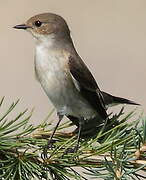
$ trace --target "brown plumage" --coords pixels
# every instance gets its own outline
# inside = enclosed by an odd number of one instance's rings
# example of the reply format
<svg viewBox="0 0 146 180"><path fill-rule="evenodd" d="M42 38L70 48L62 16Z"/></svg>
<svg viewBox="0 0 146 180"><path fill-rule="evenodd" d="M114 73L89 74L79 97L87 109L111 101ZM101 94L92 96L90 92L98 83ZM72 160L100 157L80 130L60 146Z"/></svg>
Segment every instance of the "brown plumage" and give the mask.
<svg viewBox="0 0 146 180"><path fill-rule="evenodd" d="M79 127L82 132L86 128L91 131L97 127L100 122L104 122L108 117L106 110L108 105L122 103L138 105L138 104L129 100L122 98L113 96L105 92L101 92L93 76L76 51L74 46L70 35L70 31L66 22L62 17L55 14L49 13L45 13L34 16L27 21L26 24L17 25L15 28L20 29L24 29L31 33L35 39L36 46L35 55L35 67L37 78L47 95L54 105L58 113L59 119L59 123L64 115L68 117L73 123Z"/></svg>

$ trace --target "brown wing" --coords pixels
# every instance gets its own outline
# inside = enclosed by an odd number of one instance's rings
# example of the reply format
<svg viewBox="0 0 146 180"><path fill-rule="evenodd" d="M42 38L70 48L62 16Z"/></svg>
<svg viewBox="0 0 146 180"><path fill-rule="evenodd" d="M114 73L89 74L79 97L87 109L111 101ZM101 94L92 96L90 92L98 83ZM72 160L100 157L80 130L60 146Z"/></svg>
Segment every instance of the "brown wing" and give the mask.
<svg viewBox="0 0 146 180"><path fill-rule="evenodd" d="M76 57L77 59L73 58L75 57L70 56L69 59L69 65L70 71L72 75L77 82L80 88L80 91L83 97L88 100L88 101L92 106L98 113L103 119L105 119L107 118L107 114L105 109L105 105L104 102L103 97L99 88L94 78L91 73L87 67L81 59L80 57Z"/></svg>

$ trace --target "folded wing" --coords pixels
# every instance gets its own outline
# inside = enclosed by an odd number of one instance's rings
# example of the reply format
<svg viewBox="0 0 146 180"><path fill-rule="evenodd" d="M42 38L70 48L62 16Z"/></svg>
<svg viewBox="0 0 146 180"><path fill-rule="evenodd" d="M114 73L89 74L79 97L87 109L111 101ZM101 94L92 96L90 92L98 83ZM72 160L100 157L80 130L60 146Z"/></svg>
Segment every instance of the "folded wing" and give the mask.
<svg viewBox="0 0 146 180"><path fill-rule="evenodd" d="M69 64L70 72L77 84L80 90L81 95L86 99L97 112L101 117L101 118L106 119L108 116L106 112L106 110L104 100L101 92L94 78L91 73L87 67L78 55L77 57L70 56L69 59Z"/></svg>

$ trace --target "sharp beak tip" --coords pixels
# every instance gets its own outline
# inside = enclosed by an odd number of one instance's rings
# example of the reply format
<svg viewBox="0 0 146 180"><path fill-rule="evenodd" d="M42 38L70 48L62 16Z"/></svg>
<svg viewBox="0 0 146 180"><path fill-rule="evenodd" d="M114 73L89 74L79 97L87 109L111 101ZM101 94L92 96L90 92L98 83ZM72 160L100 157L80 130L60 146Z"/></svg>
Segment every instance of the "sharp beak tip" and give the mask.
<svg viewBox="0 0 146 180"><path fill-rule="evenodd" d="M17 26L13 26L13 28L17 29Z"/></svg>

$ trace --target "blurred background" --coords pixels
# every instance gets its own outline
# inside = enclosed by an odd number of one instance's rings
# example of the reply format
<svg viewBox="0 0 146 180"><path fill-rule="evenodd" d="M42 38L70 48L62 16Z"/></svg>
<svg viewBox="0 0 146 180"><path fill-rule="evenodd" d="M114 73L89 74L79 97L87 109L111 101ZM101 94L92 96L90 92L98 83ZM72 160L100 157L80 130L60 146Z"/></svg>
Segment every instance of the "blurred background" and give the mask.
<svg viewBox="0 0 146 180"><path fill-rule="evenodd" d="M68 23L77 50L80 55L88 66L95 77L101 89L114 95L125 97L142 104L141 110L146 110L146 28L146 0L81 0L77 1L61 0L20 0L1 0L0 5L0 15L1 19L0 30L0 80L1 84L0 93L0 97L5 96L6 102L6 106L13 101L19 98L22 99L17 108L17 112L29 107L30 111L34 106L35 110L31 121L37 123L42 120L43 120L52 109L53 107L39 84L35 79L34 72L34 42L30 34L24 31L17 30L12 28L15 25L23 23L32 16L40 13L49 12L56 13L65 18ZM55 112L52 118L56 119ZM129 109L134 107L125 107Z"/></svg>

